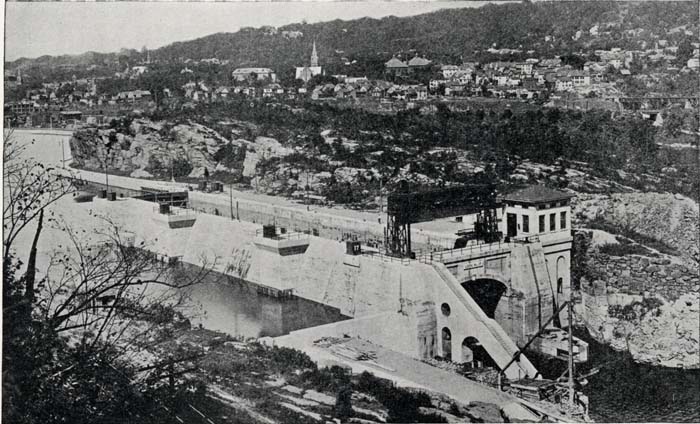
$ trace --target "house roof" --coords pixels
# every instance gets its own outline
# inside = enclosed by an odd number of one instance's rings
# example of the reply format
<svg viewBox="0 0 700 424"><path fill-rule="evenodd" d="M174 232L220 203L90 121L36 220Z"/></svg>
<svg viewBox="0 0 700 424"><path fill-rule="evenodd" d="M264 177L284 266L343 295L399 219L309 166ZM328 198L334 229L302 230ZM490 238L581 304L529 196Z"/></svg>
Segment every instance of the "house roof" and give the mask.
<svg viewBox="0 0 700 424"><path fill-rule="evenodd" d="M392 57L389 61L385 63L385 66L389 68L403 68L408 66L407 64L400 60L395 57Z"/></svg>
<svg viewBox="0 0 700 424"><path fill-rule="evenodd" d="M552 189L541 185L531 186L509 193L504 196L504 201L509 202L529 203L533 204L558 201L563 200L567 200L575 196L568 193Z"/></svg>
<svg viewBox="0 0 700 424"><path fill-rule="evenodd" d="M431 64L431 61L427 59L419 57L414 57L408 62L408 66L427 66Z"/></svg>
<svg viewBox="0 0 700 424"><path fill-rule="evenodd" d="M256 73L260 74L273 73L272 69L268 68L238 68L233 71L233 74L245 74Z"/></svg>

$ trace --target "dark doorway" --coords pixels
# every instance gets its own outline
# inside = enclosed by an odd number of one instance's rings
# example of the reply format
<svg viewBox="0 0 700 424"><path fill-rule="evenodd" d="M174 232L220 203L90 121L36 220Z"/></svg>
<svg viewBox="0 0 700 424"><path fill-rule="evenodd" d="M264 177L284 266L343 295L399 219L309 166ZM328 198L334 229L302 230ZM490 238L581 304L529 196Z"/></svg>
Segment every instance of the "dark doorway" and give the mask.
<svg viewBox="0 0 700 424"><path fill-rule="evenodd" d="M489 318L494 318L496 309L501 298L507 289L503 283L490 279L480 279L461 284L473 299L481 308Z"/></svg>
<svg viewBox="0 0 700 424"><path fill-rule="evenodd" d="M442 330L442 350L443 358L450 361L452 357L451 353L452 349L451 350L452 345L451 334L450 330L446 326Z"/></svg>
<svg viewBox="0 0 700 424"><path fill-rule="evenodd" d="M462 343L462 363L472 368L493 367L498 366L478 340L473 337L466 337Z"/></svg>
<svg viewBox="0 0 700 424"><path fill-rule="evenodd" d="M509 237L513 237L517 236L517 215L515 214L508 213L507 216L507 236Z"/></svg>

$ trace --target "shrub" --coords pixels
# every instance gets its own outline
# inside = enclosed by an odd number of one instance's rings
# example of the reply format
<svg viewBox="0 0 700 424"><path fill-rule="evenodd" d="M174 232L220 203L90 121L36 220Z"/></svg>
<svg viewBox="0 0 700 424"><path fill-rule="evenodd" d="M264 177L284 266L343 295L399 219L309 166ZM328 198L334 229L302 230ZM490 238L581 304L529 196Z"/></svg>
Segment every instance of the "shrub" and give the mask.
<svg viewBox="0 0 700 424"><path fill-rule="evenodd" d="M359 377L355 385L356 389L372 395L387 408L389 413L388 422L445 422L443 417L432 414L428 414L424 415L419 412L419 407L432 407L432 403L430 397L426 394L422 392L415 392L400 388L395 387L391 381L377 377L372 374L364 371Z"/></svg>
<svg viewBox="0 0 700 424"><path fill-rule="evenodd" d="M650 250L643 246L638 244L617 244L609 243L600 246L599 251L602 253L613 256L638 255L649 255L654 254Z"/></svg>
<svg viewBox="0 0 700 424"><path fill-rule="evenodd" d="M640 320L650 311L655 310L655 316L660 316L662 312L659 308L663 303L658 298L645 298L641 301L636 301L623 306L619 305L610 305L608 308L608 314L610 317L630 322L640 319Z"/></svg>
<svg viewBox="0 0 700 424"><path fill-rule="evenodd" d="M172 171L173 177L183 177L188 176L193 169L192 165L187 158L174 158L172 165Z"/></svg>
<svg viewBox="0 0 700 424"><path fill-rule="evenodd" d="M316 364L312 361L308 355L301 351L285 347L280 347L274 346L271 350L272 360L277 363L284 364L287 368L306 369L316 369Z"/></svg>
<svg viewBox="0 0 700 424"><path fill-rule="evenodd" d="M207 355L202 361L201 359L199 366L208 373L210 374L222 376L230 376L248 369L248 364L243 361L237 361L228 355L218 354L219 353Z"/></svg>
<svg viewBox="0 0 700 424"><path fill-rule="evenodd" d="M334 414L336 418L338 418L343 421L352 416L353 412L351 401L352 395L352 391L351 387L346 385L339 390L337 394Z"/></svg>

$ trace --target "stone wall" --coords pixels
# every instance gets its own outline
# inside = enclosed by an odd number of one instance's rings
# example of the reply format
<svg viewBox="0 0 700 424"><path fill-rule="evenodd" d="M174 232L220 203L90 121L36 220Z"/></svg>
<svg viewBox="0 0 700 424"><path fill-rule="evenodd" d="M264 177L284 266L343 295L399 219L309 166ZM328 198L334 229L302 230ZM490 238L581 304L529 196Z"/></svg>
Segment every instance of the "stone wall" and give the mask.
<svg viewBox="0 0 700 424"><path fill-rule="evenodd" d="M700 277L697 272L685 265L666 258L649 257L637 255L628 255L620 257L597 253L592 255L592 265L601 274L601 278L606 284L608 292L634 295L653 296L659 295L665 299L672 301L687 293L700 292Z"/></svg>

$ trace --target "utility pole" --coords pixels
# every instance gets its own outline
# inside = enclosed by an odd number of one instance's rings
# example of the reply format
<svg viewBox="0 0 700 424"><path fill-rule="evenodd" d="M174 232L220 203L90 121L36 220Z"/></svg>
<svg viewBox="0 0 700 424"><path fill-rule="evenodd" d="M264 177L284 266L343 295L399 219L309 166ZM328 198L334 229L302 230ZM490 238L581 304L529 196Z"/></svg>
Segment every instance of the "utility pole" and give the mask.
<svg viewBox="0 0 700 424"><path fill-rule="evenodd" d="M229 190L230 198L230 210L231 220L235 219L234 218L233 211L233 204L232 197L233 187L231 182L230 184Z"/></svg>
<svg viewBox="0 0 700 424"><path fill-rule="evenodd" d="M62 168L65 168L65 155L64 146L64 142L63 138L61 138L61 142L62 158Z"/></svg>
<svg viewBox="0 0 700 424"><path fill-rule="evenodd" d="M307 211L309 211L310 210L309 205L309 171L307 167L306 174L307 172L306 179L306 184L305 188L306 194L306 199Z"/></svg>
<svg viewBox="0 0 700 424"><path fill-rule="evenodd" d="M569 291L568 314L568 349L569 353L568 358L568 369L569 377L568 381L569 397L569 403L572 407L575 403L574 374L573 340L572 328L573 326L573 299L571 287Z"/></svg>
<svg viewBox="0 0 700 424"><path fill-rule="evenodd" d="M104 166L105 177L106 185L106 190L108 196L109 190L108 175L107 164L107 160L109 156L109 149L108 149L105 155Z"/></svg>

